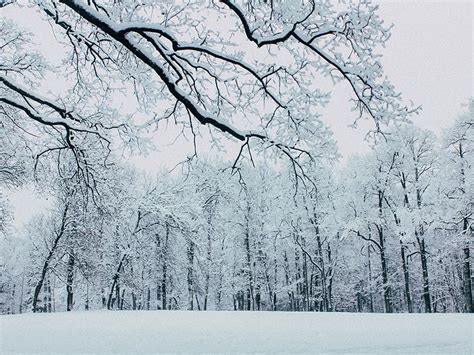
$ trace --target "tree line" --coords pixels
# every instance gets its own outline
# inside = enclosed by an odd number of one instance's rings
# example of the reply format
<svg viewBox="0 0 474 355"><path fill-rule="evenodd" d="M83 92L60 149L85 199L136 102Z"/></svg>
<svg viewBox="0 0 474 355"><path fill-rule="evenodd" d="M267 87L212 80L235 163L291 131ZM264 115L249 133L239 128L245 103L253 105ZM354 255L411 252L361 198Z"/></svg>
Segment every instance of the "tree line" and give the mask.
<svg viewBox="0 0 474 355"><path fill-rule="evenodd" d="M94 198L81 187L83 183L78 175L65 173L75 170L74 160L62 168L65 175L37 182L51 197L51 208L33 219L23 231L13 231L6 216L3 225L0 304L2 313L45 312L100 309L169 310L178 309L201 310L322 311L332 312L473 312L472 260L474 185L474 103L471 99L467 110L438 138L433 133L410 124L394 126L376 139L369 153L351 157L344 166L324 157L305 168L305 177L295 173L292 164L272 164L263 160L249 161L232 170L227 162L199 159L186 164L180 172L149 175L116 160L112 166L95 171L96 193Z"/></svg>

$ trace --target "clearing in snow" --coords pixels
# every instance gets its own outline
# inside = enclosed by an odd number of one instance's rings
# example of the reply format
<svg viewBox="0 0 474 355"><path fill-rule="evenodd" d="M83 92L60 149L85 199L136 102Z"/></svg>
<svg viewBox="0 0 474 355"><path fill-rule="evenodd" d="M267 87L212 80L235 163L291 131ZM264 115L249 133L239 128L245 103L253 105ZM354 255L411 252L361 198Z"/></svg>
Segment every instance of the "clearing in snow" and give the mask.
<svg viewBox="0 0 474 355"><path fill-rule="evenodd" d="M0 317L1 340L0 353L5 354L18 352L25 353L156 353L160 352L187 353L237 352L256 353L391 353L445 353L472 354L474 350L474 316L469 314L389 314L317 313L254 312L202 312L180 311L99 311L64 313L9 315Z"/></svg>

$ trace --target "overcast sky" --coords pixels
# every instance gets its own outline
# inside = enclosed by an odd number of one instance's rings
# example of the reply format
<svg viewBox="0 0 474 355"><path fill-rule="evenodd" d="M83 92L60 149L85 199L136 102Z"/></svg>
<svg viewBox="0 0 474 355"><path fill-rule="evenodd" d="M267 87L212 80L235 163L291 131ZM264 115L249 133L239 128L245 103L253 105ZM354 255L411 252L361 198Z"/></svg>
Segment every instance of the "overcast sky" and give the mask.
<svg viewBox="0 0 474 355"><path fill-rule="evenodd" d="M449 1L405 0L399 1L379 0L374 2L380 5L379 13L388 25L393 24L392 36L383 52L383 62L386 74L408 103L411 99L416 106L421 105L423 110L417 115L412 118L418 126L432 130L438 134L442 128L449 126L460 112L470 96L473 96L473 6L471 1ZM364 138L371 126L369 121L361 122L358 129L349 128L355 117L355 113L350 111L351 106L348 100L352 94L348 84L340 83L333 91L330 104L322 110L324 121L332 127L344 163L351 154L366 152L370 148ZM152 152L146 157L134 159L140 167L157 167L156 161L171 167L186 156L180 149L163 147L157 152Z"/></svg>
<svg viewBox="0 0 474 355"><path fill-rule="evenodd" d="M441 128L449 126L462 109L462 104L467 102L468 98L473 95L473 5L471 1L426 1L422 0L386 1L379 0L381 17L389 24L393 23L392 37L385 50L383 61L386 73L406 100L412 100L417 105L422 105L423 111L414 118L416 124L439 133ZM348 127L355 115L349 111L348 94L347 88L340 86L335 89L332 101L324 112L324 119L334 130L340 151L345 158L351 154L367 151L367 144L362 140L367 130L362 126L358 131ZM28 190L13 193L11 200L15 207L15 225L20 226L36 211L45 205ZM31 10L22 10L24 13L2 11L8 17L21 15L20 25L27 26L39 26L38 18L28 18L32 14ZM162 160L170 151L163 150L138 161L143 165ZM54 47L54 38L42 38L41 42ZM48 28L44 26L40 33L48 33Z"/></svg>
<svg viewBox="0 0 474 355"><path fill-rule="evenodd" d="M416 0L395 1L379 0L381 17L389 24L394 24L391 37L384 52L383 63L387 75L406 100L412 100L417 105L422 105L422 110L419 115L413 117L414 122L419 126L430 129L438 133L441 129L450 125L462 109L462 105L473 95L473 5L471 1L436 1ZM351 119L347 115L347 105L342 97L338 101L339 95L331 102L331 114L338 119L327 118L328 122L334 129L340 150L345 158L352 153L358 153L367 150L367 145L363 143L364 129L355 130L346 128ZM346 105L346 111L341 106Z"/></svg>

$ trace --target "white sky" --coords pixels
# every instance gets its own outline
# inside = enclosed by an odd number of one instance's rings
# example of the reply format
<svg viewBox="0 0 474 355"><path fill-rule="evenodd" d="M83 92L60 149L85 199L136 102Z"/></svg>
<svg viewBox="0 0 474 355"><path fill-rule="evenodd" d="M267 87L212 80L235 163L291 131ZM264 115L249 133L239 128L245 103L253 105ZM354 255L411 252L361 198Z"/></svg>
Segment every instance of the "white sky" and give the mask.
<svg viewBox="0 0 474 355"><path fill-rule="evenodd" d="M386 74L395 86L402 93L404 100L411 100L417 105L422 105L422 113L412 118L418 126L432 130L436 133L451 124L469 98L474 95L473 86L473 15L474 7L471 1L434 1L412 0L399 1L377 0L380 7L380 14L387 24L394 24L391 37L383 53L383 62ZM346 127L350 120L350 116L346 119L348 105L344 101L347 96L335 94L331 106L331 112L335 119L327 117L329 123L334 129L340 150L345 159L351 154L365 151L368 146L363 143L364 129L354 130ZM341 105L345 105L345 111L341 110Z"/></svg>
<svg viewBox="0 0 474 355"><path fill-rule="evenodd" d="M387 24L396 24L392 31L392 36L384 52L383 61L387 75L403 95L405 100L411 100L417 105L422 105L423 111L414 118L416 124L439 133L441 129L450 125L470 96L474 96L473 83L473 18L474 7L472 1L440 1L406 0L402 1L376 0L380 7L380 14ZM345 159L352 154L367 151L367 144L362 140L366 132L363 124L356 130L348 127L354 117L354 113L350 112L348 100L350 93L342 84L335 88L331 102L323 112L323 119L333 128L340 151ZM35 13L29 9L10 11L8 6L0 14L13 19L23 26L43 35L38 40L50 53L58 49L48 25L41 21ZM24 189L11 194L11 200L15 209L15 224L18 228L34 213L44 206L44 202L29 189ZM158 162L168 160L171 166L184 157L174 147L151 153L148 157L135 159L140 166L159 166ZM170 155L175 161L170 162Z"/></svg>

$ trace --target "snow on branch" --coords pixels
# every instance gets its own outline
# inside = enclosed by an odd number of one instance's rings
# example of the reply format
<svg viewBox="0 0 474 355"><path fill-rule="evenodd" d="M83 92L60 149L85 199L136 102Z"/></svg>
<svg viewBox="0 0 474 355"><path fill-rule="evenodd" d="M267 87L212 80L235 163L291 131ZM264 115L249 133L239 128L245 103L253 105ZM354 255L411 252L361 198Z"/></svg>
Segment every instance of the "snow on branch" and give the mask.
<svg viewBox="0 0 474 355"><path fill-rule="evenodd" d="M191 132L196 152L196 139L202 132L193 120L209 128L212 144L219 146L220 136L213 136L214 129L242 143L235 166L243 155L253 161L251 148L289 158L294 171L304 177L304 165L320 155L335 157L337 153L331 134L315 109L328 103L330 93L321 91L315 74L329 78L333 83L346 82L353 91L353 109L359 114L354 122L363 117L372 117L376 131L381 131L381 125L396 121L405 121L414 110L404 105L399 94L384 76L379 55L374 51L386 42L390 33L377 14L377 7L368 2L337 5L312 1L295 2L273 1L255 1L247 2L224 0L207 4L190 1L185 4L140 4L132 9L123 4L111 6L108 2L73 0L52 0L37 3L38 7L69 41L68 69L76 81L74 94L92 93L84 101L106 97L111 91L133 90L141 113L148 117L145 125L155 125L161 120L171 120L183 127L181 133ZM53 102L29 96L17 86L18 94L57 113L61 119L87 125L88 129L106 128L104 123L95 121L90 124ZM122 126L124 119L115 116L108 122L111 127ZM206 18L216 16L216 29Z"/></svg>

